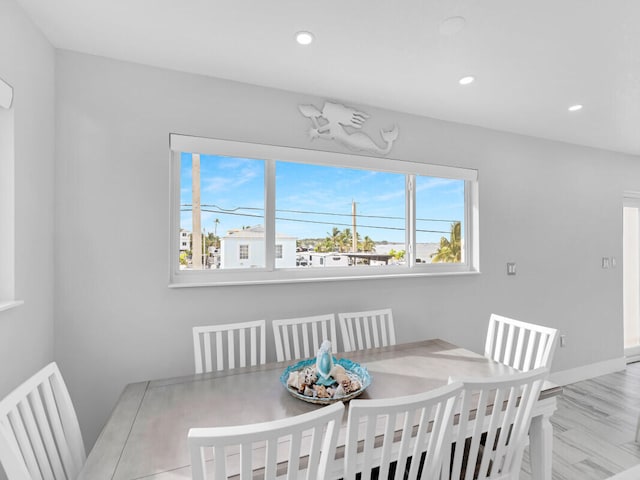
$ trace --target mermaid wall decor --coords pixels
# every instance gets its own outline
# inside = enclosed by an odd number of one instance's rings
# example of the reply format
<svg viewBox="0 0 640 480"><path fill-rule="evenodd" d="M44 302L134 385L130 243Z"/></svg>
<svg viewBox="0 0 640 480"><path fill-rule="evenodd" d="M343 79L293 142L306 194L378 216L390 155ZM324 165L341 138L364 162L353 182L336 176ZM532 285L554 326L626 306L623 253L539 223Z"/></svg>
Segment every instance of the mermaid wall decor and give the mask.
<svg viewBox="0 0 640 480"><path fill-rule="evenodd" d="M321 111L313 105L299 105L300 112L312 121L312 126L309 130L309 135L312 140L318 138L332 140L354 151L361 151L373 154L384 155L388 154L398 136L398 129L396 125L390 130L386 131L381 129L380 133L385 146L379 146L368 134L358 131L370 116L364 112L337 103L325 102Z"/></svg>

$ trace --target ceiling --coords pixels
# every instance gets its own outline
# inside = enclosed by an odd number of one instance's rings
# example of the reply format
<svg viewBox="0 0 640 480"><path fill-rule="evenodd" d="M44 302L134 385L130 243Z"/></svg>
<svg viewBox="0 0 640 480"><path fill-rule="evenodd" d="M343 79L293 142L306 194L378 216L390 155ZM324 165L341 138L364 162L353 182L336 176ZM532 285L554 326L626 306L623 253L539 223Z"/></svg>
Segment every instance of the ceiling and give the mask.
<svg viewBox="0 0 640 480"><path fill-rule="evenodd" d="M312 2L301 0L17 0L55 47L145 64L315 95L353 105L371 105L435 118L640 155L640 0L360 0L329 0ZM294 34L302 30L312 31L316 40L307 47L296 44ZM457 33L445 19L463 16L465 25ZM466 74L476 76L476 82L462 87L457 81ZM584 104L582 111L568 112L569 105Z"/></svg>

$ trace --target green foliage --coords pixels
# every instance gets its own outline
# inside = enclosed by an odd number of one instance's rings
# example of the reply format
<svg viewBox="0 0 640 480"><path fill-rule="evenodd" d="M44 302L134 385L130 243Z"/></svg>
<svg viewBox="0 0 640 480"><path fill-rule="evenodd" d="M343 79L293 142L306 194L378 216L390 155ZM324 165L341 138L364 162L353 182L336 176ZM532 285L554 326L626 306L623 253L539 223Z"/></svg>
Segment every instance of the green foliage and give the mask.
<svg viewBox="0 0 640 480"><path fill-rule="evenodd" d="M188 264L188 259L187 252L184 252L184 251L180 253L179 257L179 261L180 265L187 266Z"/></svg>
<svg viewBox="0 0 640 480"><path fill-rule="evenodd" d="M219 248L220 244L220 239L213 233L209 233L204 237L205 247L205 251L208 252L209 247Z"/></svg>
<svg viewBox="0 0 640 480"><path fill-rule="evenodd" d="M393 249L392 248L389 252L389 256L390 254L395 260L400 261L404 259L406 252L405 250L401 250L397 251Z"/></svg>
<svg viewBox="0 0 640 480"><path fill-rule="evenodd" d="M461 222L455 222L451 224L450 238L448 241L445 237L441 237L439 249L431 256L432 260L432 263L461 263Z"/></svg>
<svg viewBox="0 0 640 480"><path fill-rule="evenodd" d="M353 244L353 235L350 228L346 228L342 231L336 227L333 227L332 231L327 233L327 237L323 239L319 239L315 243L314 251L318 252L351 252ZM362 242L358 233L357 238L357 251L362 252L375 252L375 243L370 237L366 236Z"/></svg>
<svg viewBox="0 0 640 480"><path fill-rule="evenodd" d="M333 241L330 237L327 237L327 238L316 244L314 250L317 252L326 253L335 251L334 250L334 245L335 245Z"/></svg>
<svg viewBox="0 0 640 480"><path fill-rule="evenodd" d="M370 252L375 252L375 243L369 236L365 236L363 242L359 243L358 248L359 251Z"/></svg>

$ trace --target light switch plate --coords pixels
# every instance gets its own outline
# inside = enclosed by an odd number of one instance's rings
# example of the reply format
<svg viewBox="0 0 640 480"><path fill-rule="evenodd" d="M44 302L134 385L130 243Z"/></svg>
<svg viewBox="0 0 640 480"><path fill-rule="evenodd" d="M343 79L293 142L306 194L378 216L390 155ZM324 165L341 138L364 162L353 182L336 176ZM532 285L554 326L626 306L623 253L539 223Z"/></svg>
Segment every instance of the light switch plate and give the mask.
<svg viewBox="0 0 640 480"><path fill-rule="evenodd" d="M508 262L507 265L507 275L516 275L516 263L512 262Z"/></svg>

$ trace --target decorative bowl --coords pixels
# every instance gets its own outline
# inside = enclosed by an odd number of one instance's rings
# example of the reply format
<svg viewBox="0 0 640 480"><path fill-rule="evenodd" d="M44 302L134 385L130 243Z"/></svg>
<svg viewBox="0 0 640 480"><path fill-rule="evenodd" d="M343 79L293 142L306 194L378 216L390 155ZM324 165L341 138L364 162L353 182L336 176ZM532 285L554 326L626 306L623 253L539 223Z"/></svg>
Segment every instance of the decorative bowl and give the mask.
<svg viewBox="0 0 640 480"><path fill-rule="evenodd" d="M345 358L337 359L334 355L333 360L334 365L341 365L345 370L347 375L352 379L358 380L362 388L343 396L327 398L321 398L314 396L308 396L300 393L295 389L288 386L287 383L290 373L302 370L308 367L315 367L316 362L316 358L306 359L288 367L284 370L280 377L281 385L293 396L307 402L317 404L330 404L339 401L347 401L358 396L371 384L372 378L366 367L364 367L357 363Z"/></svg>

